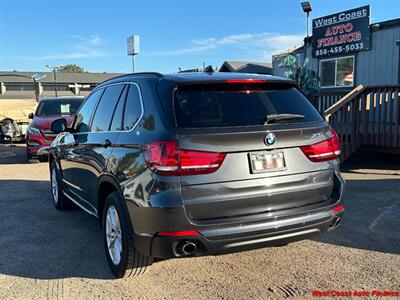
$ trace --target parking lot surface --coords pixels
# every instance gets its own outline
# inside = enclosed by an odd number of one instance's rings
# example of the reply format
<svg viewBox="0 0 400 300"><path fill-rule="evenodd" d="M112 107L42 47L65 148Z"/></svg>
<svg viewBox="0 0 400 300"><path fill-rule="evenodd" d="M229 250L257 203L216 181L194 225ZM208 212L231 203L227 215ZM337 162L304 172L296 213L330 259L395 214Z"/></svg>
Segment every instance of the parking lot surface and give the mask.
<svg viewBox="0 0 400 300"><path fill-rule="evenodd" d="M78 209L62 212L55 210L51 201L47 163L27 164L24 147L0 146L0 299L30 298L37 299L90 299L94 298L143 299L162 299L183 298L200 299L299 298L311 298L312 290L382 290L391 291L400 289L400 158L371 154L360 154L342 167L347 184L345 217L339 229L316 239L297 242L284 247L268 248L222 256L160 261L153 264L148 273L142 277L116 281L108 268L103 249L100 226L98 220Z"/></svg>

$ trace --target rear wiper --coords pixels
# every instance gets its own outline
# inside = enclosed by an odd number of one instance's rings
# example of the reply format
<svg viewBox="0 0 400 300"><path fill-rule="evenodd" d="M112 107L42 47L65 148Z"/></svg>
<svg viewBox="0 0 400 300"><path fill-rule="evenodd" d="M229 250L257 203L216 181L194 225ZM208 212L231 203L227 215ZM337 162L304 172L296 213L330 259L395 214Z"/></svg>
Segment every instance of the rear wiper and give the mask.
<svg viewBox="0 0 400 300"><path fill-rule="evenodd" d="M267 114L264 124L265 125L276 122L291 120L300 119L304 119L305 117L304 115L298 114L269 114L268 116Z"/></svg>

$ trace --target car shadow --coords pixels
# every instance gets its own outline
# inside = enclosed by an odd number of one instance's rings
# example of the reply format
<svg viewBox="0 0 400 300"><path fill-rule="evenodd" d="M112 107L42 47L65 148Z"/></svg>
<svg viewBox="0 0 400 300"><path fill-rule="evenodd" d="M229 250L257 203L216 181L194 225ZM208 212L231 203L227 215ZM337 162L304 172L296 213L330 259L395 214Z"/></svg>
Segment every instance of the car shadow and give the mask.
<svg viewBox="0 0 400 300"><path fill-rule="evenodd" d="M103 248L101 229L98 220L79 209L74 209L67 211L59 211L54 208L50 193L49 181L21 180L0 180L0 222L1 226L0 245L0 274L41 279L55 279L73 277L108 279L115 278L109 270Z"/></svg>
<svg viewBox="0 0 400 300"><path fill-rule="evenodd" d="M27 163L26 147L25 144L17 143L19 144L0 144L0 165L5 164L20 164Z"/></svg>
<svg viewBox="0 0 400 300"><path fill-rule="evenodd" d="M400 235L398 234L400 230L400 178L398 179L355 180L351 179L347 181L347 188L345 196L345 212L344 217L340 225L336 230L323 235L315 239L316 241L349 247L382 252L387 253L400 254Z"/></svg>
<svg viewBox="0 0 400 300"><path fill-rule="evenodd" d="M345 214L342 222L338 229L321 236L315 240L326 243L349 247L396 254L400 254L400 157L395 155L385 154L373 152L359 152L346 163L342 165L342 171L345 175L347 184L346 191L344 198L345 208Z"/></svg>
<svg viewBox="0 0 400 300"><path fill-rule="evenodd" d="M388 170L392 174L396 175L400 175L400 155L393 154L389 153L384 153L362 150L352 155L341 167L341 171L346 173L369 174L388 175Z"/></svg>

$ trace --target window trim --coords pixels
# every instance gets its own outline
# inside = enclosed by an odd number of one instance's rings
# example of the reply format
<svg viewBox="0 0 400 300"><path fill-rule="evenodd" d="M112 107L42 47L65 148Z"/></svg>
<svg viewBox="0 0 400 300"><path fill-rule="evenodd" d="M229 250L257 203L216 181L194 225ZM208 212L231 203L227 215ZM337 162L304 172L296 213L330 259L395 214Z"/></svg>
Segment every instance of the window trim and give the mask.
<svg viewBox="0 0 400 300"><path fill-rule="evenodd" d="M355 55L349 55L347 56L343 56L332 58L324 59L320 59L319 62L319 77L322 78L321 74L322 70L321 66L322 62L325 62L334 60L335 62L335 75L334 79L335 81L334 85L326 86L322 86L322 79L321 82L321 89L338 88L349 88L354 87L355 83ZM352 58L353 60L353 81L351 85L339 86L337 84L337 61L341 59L345 59L347 58Z"/></svg>
<svg viewBox="0 0 400 300"><path fill-rule="evenodd" d="M94 89L92 91L87 97L88 98L95 92L100 89L103 89L103 93L106 87L114 85L119 85L121 84L126 85L130 84L131 85L135 85L138 90L139 94L140 105L141 109L141 113L137 121L134 125L131 130L113 131L86 132L78 133L80 132L73 133L78 135L81 134L89 134L94 133L94 134L115 133L122 133L120 132L128 133L134 131L142 119L144 115L144 105L142 96L142 92L140 87L136 82L122 81L124 82L119 82L98 86ZM94 110L91 116L90 123L90 127L91 129L94 114L95 110ZM97 109L98 102L99 102L103 94L97 99L96 108ZM125 98L124 110L125 110L126 100ZM82 104L83 107L84 102L85 104L86 99ZM113 115L112 118L114 117Z"/></svg>

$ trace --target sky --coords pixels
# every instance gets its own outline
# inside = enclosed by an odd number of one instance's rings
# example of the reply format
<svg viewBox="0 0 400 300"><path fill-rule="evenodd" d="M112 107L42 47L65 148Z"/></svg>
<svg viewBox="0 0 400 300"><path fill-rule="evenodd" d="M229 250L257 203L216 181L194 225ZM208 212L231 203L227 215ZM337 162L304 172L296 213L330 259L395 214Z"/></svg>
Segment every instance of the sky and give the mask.
<svg viewBox="0 0 400 300"><path fill-rule="evenodd" d="M306 32L306 18L299 1L291 0L133 0L0 0L0 70L37 71L46 71L46 65L55 66L69 64L77 64L91 72L132 72L132 60L127 54L127 37L134 34L140 35L140 53L136 58L136 71L155 71L167 73L176 72L179 67L183 69L196 68L205 65L220 66L225 60L271 62L271 56L275 53L301 44ZM371 5L371 23L400 18L400 0L376 0L372 1L346 0L311 0L312 9L311 18L315 18L341 11L369 4Z"/></svg>

